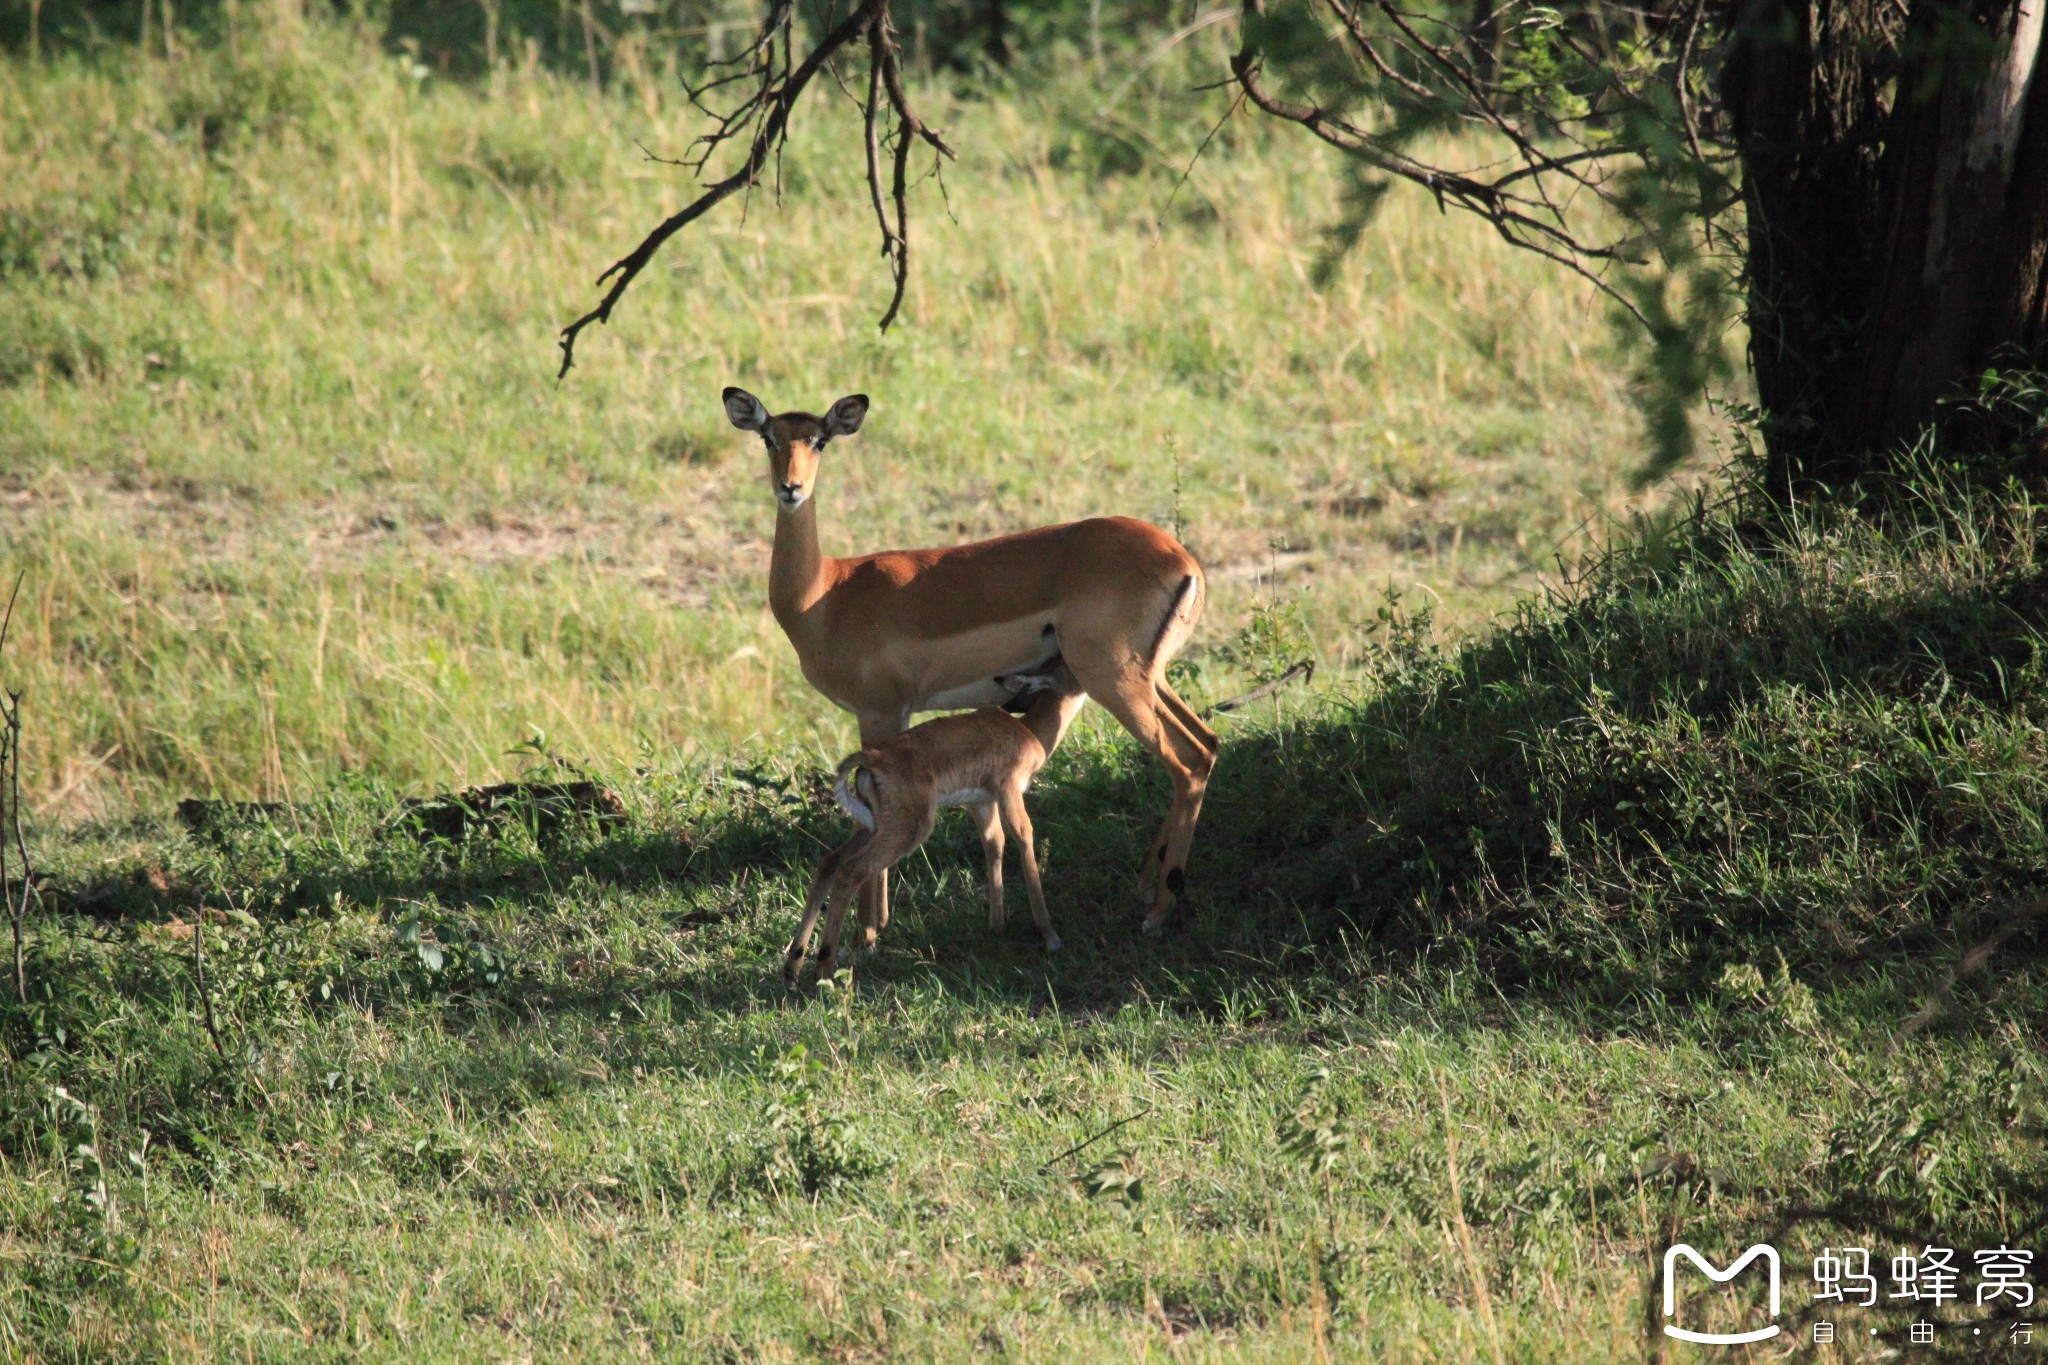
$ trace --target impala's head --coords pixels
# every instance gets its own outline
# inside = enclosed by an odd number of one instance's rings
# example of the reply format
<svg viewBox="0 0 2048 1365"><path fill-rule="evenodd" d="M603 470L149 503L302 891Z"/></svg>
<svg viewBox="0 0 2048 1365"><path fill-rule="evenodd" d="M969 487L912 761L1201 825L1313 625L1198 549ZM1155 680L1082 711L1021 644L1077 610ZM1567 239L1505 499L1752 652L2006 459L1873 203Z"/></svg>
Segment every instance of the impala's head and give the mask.
<svg viewBox="0 0 2048 1365"><path fill-rule="evenodd" d="M866 395L856 394L838 399L823 416L796 411L771 416L758 398L738 387L727 387L723 394L724 409L733 426L759 434L768 450L770 487L784 512L795 512L814 492L820 456L831 439L857 433L870 403Z"/></svg>

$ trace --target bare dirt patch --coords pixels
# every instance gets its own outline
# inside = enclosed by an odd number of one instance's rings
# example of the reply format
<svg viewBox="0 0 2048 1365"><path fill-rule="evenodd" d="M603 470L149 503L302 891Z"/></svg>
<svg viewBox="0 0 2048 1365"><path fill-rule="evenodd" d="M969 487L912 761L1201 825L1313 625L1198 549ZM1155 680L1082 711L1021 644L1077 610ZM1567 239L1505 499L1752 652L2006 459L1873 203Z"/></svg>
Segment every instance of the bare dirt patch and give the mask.
<svg viewBox="0 0 2048 1365"><path fill-rule="evenodd" d="M346 573L374 560L396 557L430 570L437 565L567 567L625 581L671 605L702 609L725 586L766 571L766 543L735 536L713 516L667 508L567 508L528 513L486 512L471 520L457 520L406 508L400 499L381 506L361 500L326 500L280 506L180 485L137 485L108 480L48 479L0 484L0 539L22 544L42 535L87 530L124 537L205 563L230 563L274 555L301 558L308 568Z"/></svg>

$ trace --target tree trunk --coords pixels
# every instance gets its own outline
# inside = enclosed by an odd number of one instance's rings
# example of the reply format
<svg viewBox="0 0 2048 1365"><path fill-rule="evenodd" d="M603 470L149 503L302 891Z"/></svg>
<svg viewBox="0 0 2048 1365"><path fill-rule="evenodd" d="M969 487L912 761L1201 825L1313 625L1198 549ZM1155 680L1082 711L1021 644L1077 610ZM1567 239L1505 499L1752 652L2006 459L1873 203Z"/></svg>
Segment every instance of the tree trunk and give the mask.
<svg viewBox="0 0 2048 1365"><path fill-rule="evenodd" d="M1748 216L1752 362L1766 419L1769 488L1784 501L1813 483L1840 485L1888 464L1900 449L1950 418L1943 401L2006 356L2039 365L2048 330L2048 79L2036 79L2045 0L1916 0L1909 13L1885 0L1742 0L1725 80L1728 109L1743 167Z"/></svg>
<svg viewBox="0 0 2048 1365"><path fill-rule="evenodd" d="M1473 53L1473 71L1481 82L1491 82L1496 74L1499 39L1499 28L1493 0L1474 0L1466 37Z"/></svg>
<svg viewBox="0 0 2048 1365"><path fill-rule="evenodd" d="M984 9L986 41L985 49L990 61L999 66L1009 66L1012 56L1009 40L1007 16L1004 0L985 0Z"/></svg>

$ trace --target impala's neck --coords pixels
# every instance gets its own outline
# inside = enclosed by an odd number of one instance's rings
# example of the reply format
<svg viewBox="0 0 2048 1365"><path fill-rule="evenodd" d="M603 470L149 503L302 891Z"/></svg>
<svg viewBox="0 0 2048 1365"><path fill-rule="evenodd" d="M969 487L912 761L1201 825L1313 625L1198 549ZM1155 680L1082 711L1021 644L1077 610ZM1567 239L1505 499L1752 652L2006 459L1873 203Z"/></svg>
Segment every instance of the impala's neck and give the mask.
<svg viewBox="0 0 2048 1365"><path fill-rule="evenodd" d="M825 586L825 561L819 548L816 519L816 497L811 497L792 513L777 509L770 573L769 596L771 608L786 630L823 593Z"/></svg>

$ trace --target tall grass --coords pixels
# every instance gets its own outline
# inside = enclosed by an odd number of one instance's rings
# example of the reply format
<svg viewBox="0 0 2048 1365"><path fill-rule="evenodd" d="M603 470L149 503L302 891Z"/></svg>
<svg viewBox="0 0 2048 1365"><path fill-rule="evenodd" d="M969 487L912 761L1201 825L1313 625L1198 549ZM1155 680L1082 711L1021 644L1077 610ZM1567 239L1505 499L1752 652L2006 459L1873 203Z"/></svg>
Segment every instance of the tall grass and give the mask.
<svg viewBox="0 0 2048 1365"><path fill-rule="evenodd" d="M685 191L680 173L641 156L682 152L698 125L675 89L644 70L619 74L605 92L509 57L481 83L453 84L347 28L248 17L235 52L193 47L173 61L116 50L0 65L0 569L29 575L8 668L30 686L31 780L50 811L104 809L172 790L279 796L358 770L418 785L484 777L535 728L596 759L762 740L836 751L849 727L804 688L761 603L771 517L753 450L719 418L716 391L738 381L778 406L816 406L857 388L875 396L874 420L831 462L821 496L829 552L951 541L1078 515L1116 511L1180 525L1215 579L1195 690L1234 687L1244 670L1222 652L1258 603L1296 602L1325 663L1344 664L1387 585L1420 585L1454 629L1482 623L1626 506L1638 428L1588 295L1426 204L1398 199L1328 289L1308 284L1338 192L1322 158L1259 124L1231 122L1175 194L1210 110L1178 57L1145 68L1111 101L1079 69L1025 89L932 88L920 96L964 154L945 182L919 188L915 271L903 326L874 333L887 282L870 256L857 149L832 91L808 105L774 191L679 238L557 387L552 333L593 298L591 279Z"/></svg>

